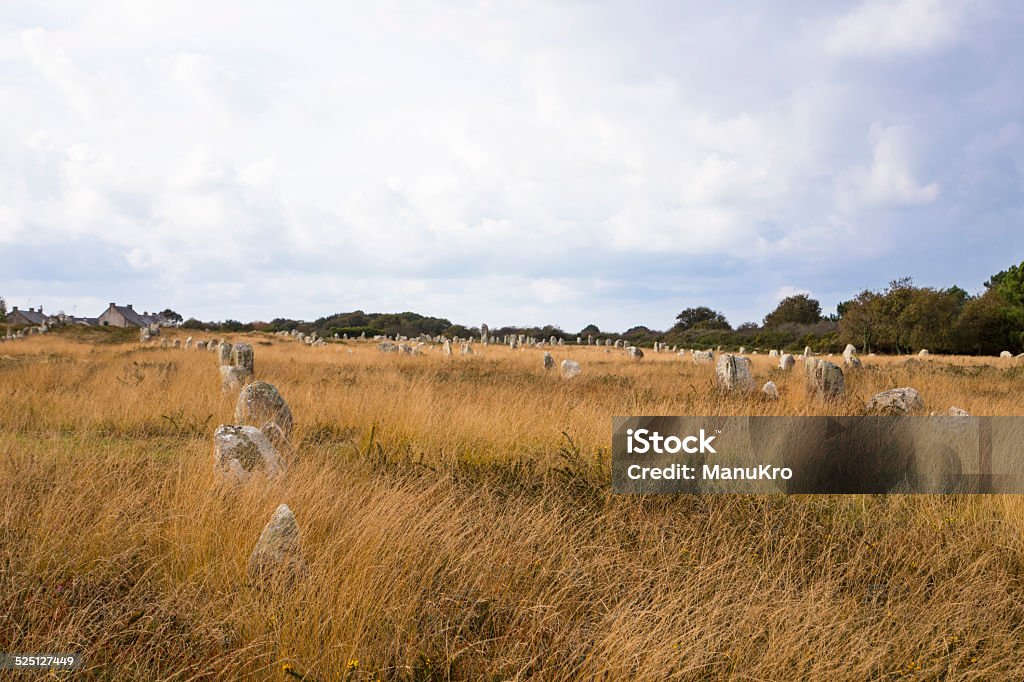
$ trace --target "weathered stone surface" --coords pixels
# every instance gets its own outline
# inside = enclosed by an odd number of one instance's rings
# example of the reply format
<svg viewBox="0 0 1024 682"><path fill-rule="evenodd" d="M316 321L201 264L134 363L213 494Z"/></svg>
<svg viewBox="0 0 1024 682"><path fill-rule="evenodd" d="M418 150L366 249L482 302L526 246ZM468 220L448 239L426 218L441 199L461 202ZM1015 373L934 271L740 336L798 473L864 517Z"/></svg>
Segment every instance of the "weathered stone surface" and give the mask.
<svg viewBox="0 0 1024 682"><path fill-rule="evenodd" d="M195 346L197 350L206 350L207 345L205 340L200 340L196 342Z"/></svg>
<svg viewBox="0 0 1024 682"><path fill-rule="evenodd" d="M231 365L232 345L224 341L221 341L217 346L219 364L222 366Z"/></svg>
<svg viewBox="0 0 1024 682"><path fill-rule="evenodd" d="M268 476L276 476L284 472L284 463L276 449L262 431L254 426L242 425L221 425L216 430L214 436L214 472L225 480L241 483L249 480L255 472L262 471Z"/></svg>
<svg viewBox="0 0 1024 682"><path fill-rule="evenodd" d="M693 352L693 360L695 364L704 364L714 362L714 352L710 350L705 351L695 350Z"/></svg>
<svg viewBox="0 0 1024 682"><path fill-rule="evenodd" d="M463 355L472 355L473 353L472 344L468 343L469 342L465 342L460 344L460 353Z"/></svg>
<svg viewBox="0 0 1024 682"><path fill-rule="evenodd" d="M186 338L185 344L185 348L190 350L193 346L194 340L193 342L193 337L190 336Z"/></svg>
<svg viewBox="0 0 1024 682"><path fill-rule="evenodd" d="M243 367L227 366L220 366L220 371L222 383L222 389L229 390L240 389L253 379L253 373Z"/></svg>
<svg viewBox="0 0 1024 682"><path fill-rule="evenodd" d="M306 567L302 555L300 531L296 519L287 504L280 504L260 535L248 561L248 575L254 587L264 589L273 585L282 586L289 586L306 574Z"/></svg>
<svg viewBox="0 0 1024 682"><path fill-rule="evenodd" d="M254 372L254 352L252 346L246 343L237 343L232 347L231 354L231 366L243 367L253 374Z"/></svg>
<svg viewBox="0 0 1024 682"><path fill-rule="evenodd" d="M768 357L772 358L776 358L779 357L779 351L775 349L769 350Z"/></svg>
<svg viewBox="0 0 1024 682"><path fill-rule="evenodd" d="M805 346L805 348L803 352L803 356L805 359L811 356L811 350L809 346Z"/></svg>
<svg viewBox="0 0 1024 682"><path fill-rule="evenodd" d="M925 406L924 402L918 391L909 387L886 390L877 394L868 401L866 409L870 412L891 415L900 415L923 411Z"/></svg>
<svg viewBox="0 0 1024 682"><path fill-rule="evenodd" d="M552 370L555 366L555 362L551 353L545 352L543 355L543 366L545 370Z"/></svg>
<svg viewBox="0 0 1024 682"><path fill-rule="evenodd" d="M774 400L778 400L780 396L776 385L773 381L769 381L765 383L761 391L763 395L769 399Z"/></svg>
<svg viewBox="0 0 1024 682"><path fill-rule="evenodd" d="M924 357L928 356L930 352L926 349L921 349L918 354L919 356Z"/></svg>
<svg viewBox="0 0 1024 682"><path fill-rule="evenodd" d="M722 353L716 363L716 384L719 390L730 392L737 391L744 392L754 390L755 385L750 372L751 361L747 358L727 353Z"/></svg>
<svg viewBox="0 0 1024 682"><path fill-rule="evenodd" d="M741 346L738 351L740 355L745 355L746 353L747 352L745 347L743 346Z"/></svg>
<svg viewBox="0 0 1024 682"><path fill-rule="evenodd" d="M779 360L779 369L788 371L794 367L795 363L795 359L793 355L786 353L781 356Z"/></svg>
<svg viewBox="0 0 1024 682"><path fill-rule="evenodd" d="M240 393L235 407L235 421L240 424L248 424L262 427L262 425L269 421L277 425L286 439L290 439L293 425L293 416L289 407L276 387L266 382L260 381L255 381L245 386Z"/></svg>
<svg viewBox="0 0 1024 682"><path fill-rule="evenodd" d="M629 346L626 350L629 357L632 361L638 362L643 359L644 355L641 349L634 346Z"/></svg>
<svg viewBox="0 0 1024 682"><path fill-rule="evenodd" d="M394 343L389 341L385 341L377 344L378 351L385 353L389 353L398 352L398 346Z"/></svg>
<svg viewBox="0 0 1024 682"><path fill-rule="evenodd" d="M842 369L837 365L829 361L816 358L808 357L805 363L805 385L808 395L829 400L842 399L845 394L845 382Z"/></svg>
<svg viewBox="0 0 1024 682"><path fill-rule="evenodd" d="M948 411L948 416L963 417L969 417L971 416L967 411L955 406L951 406Z"/></svg>
<svg viewBox="0 0 1024 682"><path fill-rule="evenodd" d="M452 349L450 341L446 338L442 347L442 351L445 356L452 356Z"/></svg>
<svg viewBox="0 0 1024 682"><path fill-rule="evenodd" d="M843 352L843 356L846 357L856 355L856 347L851 344L847 344Z"/></svg>
<svg viewBox="0 0 1024 682"><path fill-rule="evenodd" d="M181 340L179 339L174 339L172 342L172 347L175 348L180 348L181 346Z"/></svg>
<svg viewBox="0 0 1024 682"><path fill-rule="evenodd" d="M1005 350L1000 353L1000 358L1012 358L1013 356L1014 355L1010 352Z"/></svg>
<svg viewBox="0 0 1024 682"><path fill-rule="evenodd" d="M855 355L848 356L844 356L844 366L850 368L861 368L862 364L861 360Z"/></svg>
<svg viewBox="0 0 1024 682"><path fill-rule="evenodd" d="M566 359L568 360L563 360L560 366L561 376L566 379L570 379L578 376L581 372L581 368L578 362Z"/></svg>

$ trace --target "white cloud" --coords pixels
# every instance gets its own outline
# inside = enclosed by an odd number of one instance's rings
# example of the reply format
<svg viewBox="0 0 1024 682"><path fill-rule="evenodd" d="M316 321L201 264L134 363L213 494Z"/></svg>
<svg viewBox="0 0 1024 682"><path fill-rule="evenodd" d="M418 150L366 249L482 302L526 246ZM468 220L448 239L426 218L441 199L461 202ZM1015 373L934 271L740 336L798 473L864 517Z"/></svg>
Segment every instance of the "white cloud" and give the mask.
<svg viewBox="0 0 1024 682"><path fill-rule="evenodd" d="M864 207L909 206L934 202L940 194L938 183L921 184L913 177L907 129L900 126L884 126L876 123L871 128L869 135L872 147L872 164L868 167L859 167L852 170L842 179L839 191L841 203L854 210Z"/></svg>
<svg viewBox="0 0 1024 682"><path fill-rule="evenodd" d="M951 43L957 39L958 20L957 5L947 0L867 0L837 20L825 43L829 52L838 55L867 56L880 54L922 51Z"/></svg>

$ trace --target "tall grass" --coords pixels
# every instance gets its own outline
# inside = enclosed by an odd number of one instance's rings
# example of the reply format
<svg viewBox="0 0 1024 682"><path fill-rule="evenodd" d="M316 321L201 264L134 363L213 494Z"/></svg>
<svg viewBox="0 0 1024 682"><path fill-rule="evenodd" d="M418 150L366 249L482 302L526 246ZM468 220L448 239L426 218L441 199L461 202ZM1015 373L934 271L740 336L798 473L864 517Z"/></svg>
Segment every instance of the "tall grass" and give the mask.
<svg viewBox="0 0 1024 682"><path fill-rule="evenodd" d="M368 342L310 348L290 340L254 335L257 376L278 386L296 414L295 453L287 477L228 490L214 484L212 429L233 419L234 395L221 393L215 353L94 343L49 334L0 347L0 651L80 651L93 679L653 679L1018 679L1024 677L1024 506L1015 497L863 496L795 497L614 497L607 487L611 416L631 414L858 414L872 393L897 386L917 387L931 412L957 405L977 415L1019 413L1022 375L1010 361L933 357L908 366L902 358L865 358L866 369L847 373L848 401L827 405L805 399L801 373L781 374L767 356L754 356L755 378L779 385L781 401L717 396L712 390L713 368L650 352L640 365L598 348L557 347L554 356L580 360L585 373L569 382L543 370L539 352L491 346L457 357L381 355ZM309 573L292 591L267 595L249 589L245 563L260 530L280 502L287 502L298 519Z"/></svg>

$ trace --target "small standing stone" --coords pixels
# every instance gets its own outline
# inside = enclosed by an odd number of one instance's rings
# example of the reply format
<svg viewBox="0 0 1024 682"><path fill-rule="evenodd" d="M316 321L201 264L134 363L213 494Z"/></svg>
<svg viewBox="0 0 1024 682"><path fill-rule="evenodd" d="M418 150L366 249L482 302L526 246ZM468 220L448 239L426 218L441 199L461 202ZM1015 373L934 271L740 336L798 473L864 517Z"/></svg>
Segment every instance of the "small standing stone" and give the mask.
<svg viewBox="0 0 1024 682"><path fill-rule="evenodd" d="M644 357L644 355L641 349L634 346L629 346L626 350L631 360L638 362Z"/></svg>
<svg viewBox="0 0 1024 682"><path fill-rule="evenodd" d="M555 362L550 352L545 352L543 356L543 365L545 370L552 370L555 366Z"/></svg>
<svg viewBox="0 0 1024 682"><path fill-rule="evenodd" d="M870 399L867 404L867 411L891 415L902 415L923 410L925 406L924 402L918 391L909 387L886 390L877 394Z"/></svg>
<svg viewBox="0 0 1024 682"><path fill-rule="evenodd" d="M255 471L261 469L269 476L273 477L283 472L284 464L275 447L257 427L244 425L221 425L216 430L214 436L214 463L215 473L227 480L240 483L249 480Z"/></svg>
<svg viewBox="0 0 1024 682"><path fill-rule="evenodd" d="M574 378L580 374L581 368L578 362L566 359L562 361L560 368L561 374L563 378L568 379Z"/></svg>
<svg viewBox="0 0 1024 682"><path fill-rule="evenodd" d="M769 381L765 383L762 389L762 394L769 399L774 400L778 400L780 396L776 385L773 381Z"/></svg>
<svg viewBox="0 0 1024 682"><path fill-rule="evenodd" d="M830 400L843 398L845 394L845 382L842 370L839 366L826 360L810 357L806 359L805 370L805 383L808 394Z"/></svg>
<svg viewBox="0 0 1024 682"><path fill-rule="evenodd" d="M276 582L287 586L305 574L306 569L301 550L300 533L297 522L290 508L285 504L281 504L275 511L267 525L263 529L248 561L248 575L254 587L264 588Z"/></svg>
<svg viewBox="0 0 1024 682"><path fill-rule="evenodd" d="M219 364L222 366L226 366L231 364L232 345L222 340L217 346Z"/></svg>

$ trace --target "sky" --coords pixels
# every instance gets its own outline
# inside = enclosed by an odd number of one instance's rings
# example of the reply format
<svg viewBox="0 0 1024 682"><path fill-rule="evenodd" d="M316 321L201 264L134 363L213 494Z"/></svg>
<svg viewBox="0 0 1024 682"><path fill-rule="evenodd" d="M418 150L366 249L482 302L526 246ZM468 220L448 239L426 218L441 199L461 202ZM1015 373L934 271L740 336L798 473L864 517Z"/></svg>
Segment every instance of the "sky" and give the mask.
<svg viewBox="0 0 1024 682"><path fill-rule="evenodd" d="M1024 10L1018 0L866 0L862 2L532 2L337 2L72 0L0 4L0 293L10 304L96 317L110 301L207 320L313 319L340 311L417 312L468 325L554 324L573 332L590 323L619 332L636 324L666 330L685 307L704 305L723 311L732 324L760 320L786 295L808 292L830 313L838 302L906 275L919 285L980 290L988 276L1024 259Z"/></svg>

